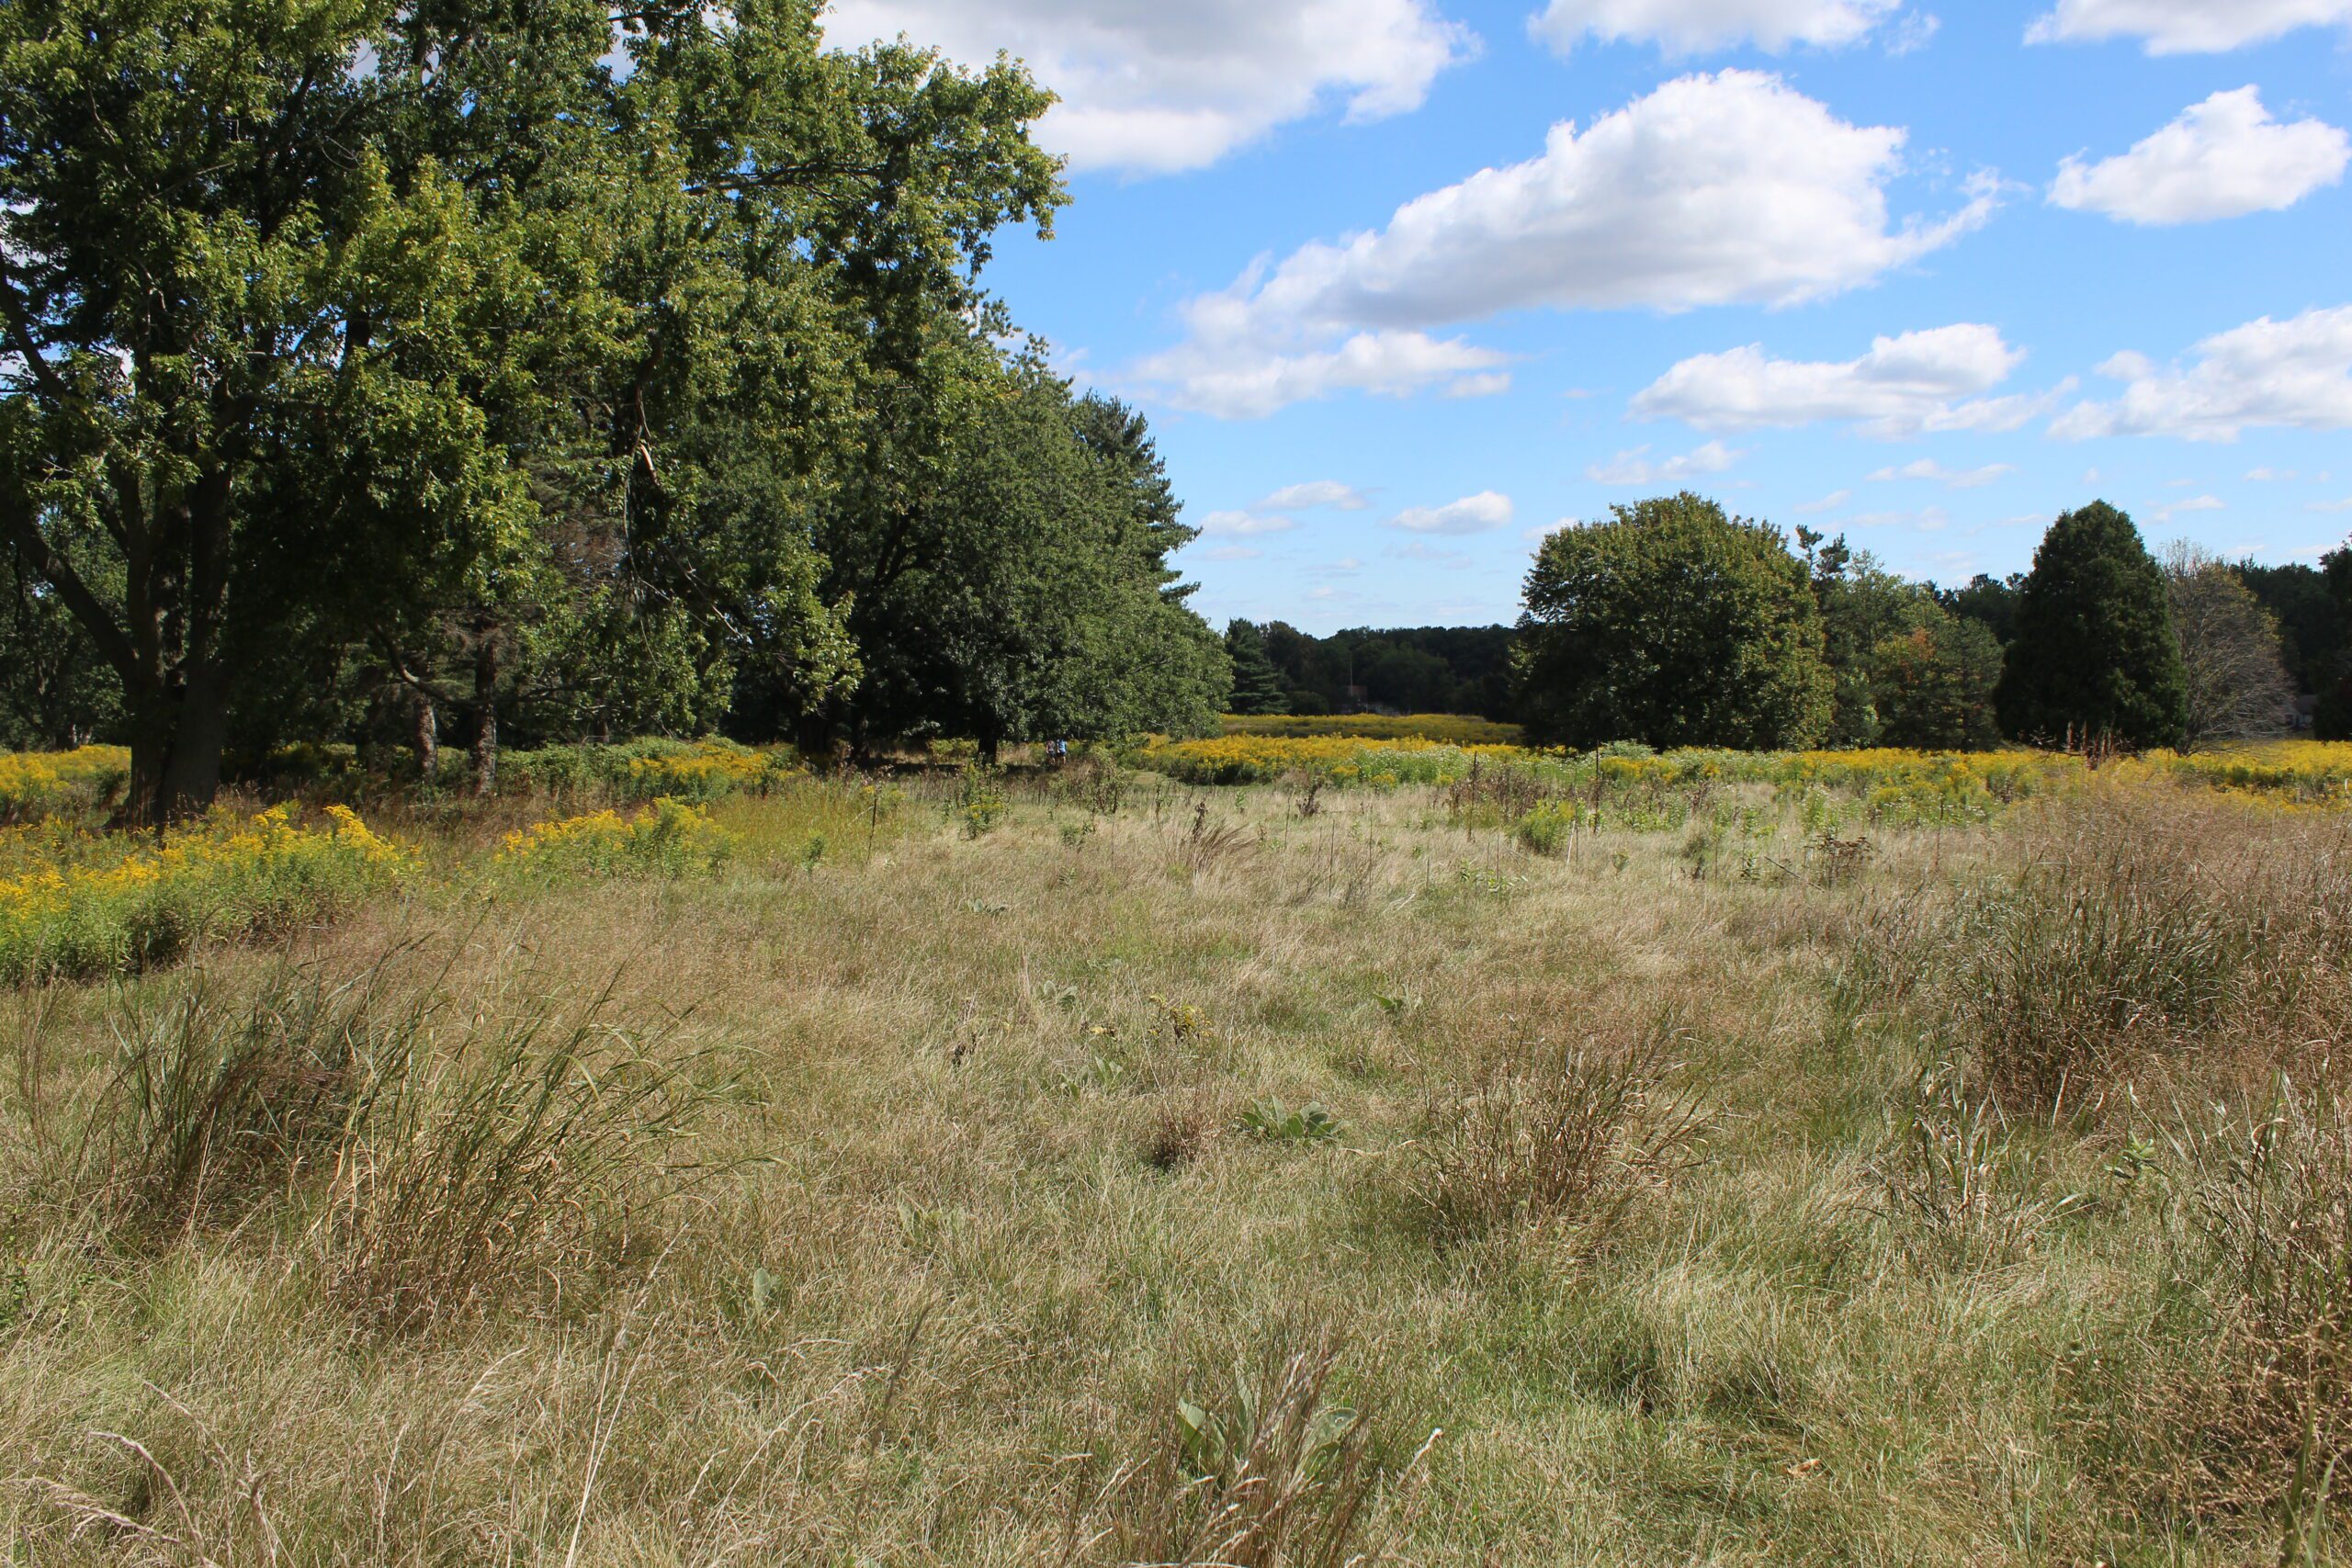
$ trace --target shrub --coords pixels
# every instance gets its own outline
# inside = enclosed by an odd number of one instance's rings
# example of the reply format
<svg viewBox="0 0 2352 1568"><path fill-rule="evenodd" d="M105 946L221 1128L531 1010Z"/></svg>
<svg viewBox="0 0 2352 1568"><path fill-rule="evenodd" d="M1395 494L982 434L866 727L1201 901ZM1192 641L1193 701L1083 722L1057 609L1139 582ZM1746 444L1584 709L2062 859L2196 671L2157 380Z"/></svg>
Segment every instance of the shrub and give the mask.
<svg viewBox="0 0 2352 1568"><path fill-rule="evenodd" d="M1513 830L1518 843L1530 852L1548 856L1560 854L1566 849L1583 815L1580 806L1571 799L1541 802L1521 818Z"/></svg>
<svg viewBox="0 0 2352 1568"><path fill-rule="evenodd" d="M1568 1226L1594 1245L1603 1240L1635 1201L1668 1185L1695 1160L1708 1122L1693 1099L1673 1087L1684 1069L1674 1055L1680 1037L1669 1028L1655 1027L1623 1043L1593 1041L1562 1053L1553 1064L1503 1070L1473 1095L1436 1109L1422 1140L1418 1194L1441 1240L1463 1240L1513 1227Z"/></svg>
<svg viewBox="0 0 2352 1568"><path fill-rule="evenodd" d="M954 818L967 840L976 840L994 830L1009 815L1010 806L1001 785L1001 776L996 771L975 762L967 762L959 770L954 806Z"/></svg>
<svg viewBox="0 0 2352 1568"><path fill-rule="evenodd" d="M247 818L222 810L162 845L144 844L119 859L51 866L0 881L0 983L18 983L37 975L77 976L122 971L166 961L199 937L245 935L275 931L348 907L403 875L411 862L405 852L376 835L347 807L329 807L325 829L297 828L289 807L279 807Z"/></svg>
<svg viewBox="0 0 2352 1568"><path fill-rule="evenodd" d="M542 823L507 834L494 864L509 873L541 878L578 875L599 877L673 876L715 869L729 853L730 840L703 811L678 800L663 798L627 818L612 809Z"/></svg>

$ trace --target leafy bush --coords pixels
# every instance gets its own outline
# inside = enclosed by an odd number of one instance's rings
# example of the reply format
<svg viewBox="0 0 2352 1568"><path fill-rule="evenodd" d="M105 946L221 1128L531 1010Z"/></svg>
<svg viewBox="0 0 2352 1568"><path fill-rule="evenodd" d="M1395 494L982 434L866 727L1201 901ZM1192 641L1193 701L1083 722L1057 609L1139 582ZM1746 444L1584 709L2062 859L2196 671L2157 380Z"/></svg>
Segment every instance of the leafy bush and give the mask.
<svg viewBox="0 0 2352 1568"><path fill-rule="evenodd" d="M959 770L952 816L967 840L976 840L992 831L1009 816L1010 807L998 772L969 761Z"/></svg>
<svg viewBox="0 0 2352 1568"><path fill-rule="evenodd" d="M1520 819L1512 831L1519 844L1531 852L1549 856L1565 852L1583 815L1580 806L1571 799L1540 802Z"/></svg>
<svg viewBox="0 0 2352 1568"><path fill-rule="evenodd" d="M18 983L37 975L76 976L119 972L168 960L198 937L243 935L279 930L345 908L398 879L411 864L406 853L370 831L353 811L330 806L325 829L297 828L289 807L278 807L247 818L221 810L161 845L144 844L121 856L46 867L0 881L0 983ZM107 838L105 845L131 845L130 838Z"/></svg>
<svg viewBox="0 0 2352 1568"><path fill-rule="evenodd" d="M494 864L503 872L538 878L650 876L673 876L711 870L727 858L731 846L729 837L704 812L681 801L664 798L627 818L611 809L542 823L507 834Z"/></svg>

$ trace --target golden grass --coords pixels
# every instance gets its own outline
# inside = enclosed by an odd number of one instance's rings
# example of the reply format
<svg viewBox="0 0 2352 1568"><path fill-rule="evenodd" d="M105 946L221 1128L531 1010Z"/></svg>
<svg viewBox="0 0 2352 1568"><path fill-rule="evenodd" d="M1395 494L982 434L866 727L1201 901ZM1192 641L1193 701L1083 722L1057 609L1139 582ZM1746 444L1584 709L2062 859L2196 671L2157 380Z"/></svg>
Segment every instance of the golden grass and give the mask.
<svg viewBox="0 0 2352 1568"><path fill-rule="evenodd" d="M1686 821L1729 814L1724 851L1606 817L1539 855L1425 787L1331 791L1305 817L1295 791L1006 779L1004 819L971 837L956 780L911 780L896 800L808 784L711 808L740 850L715 872L467 891L515 815L417 828L436 891L293 937L294 959L457 1019L427 1067L545 1012L605 1021L697 1092L659 1136L599 1143L611 1179L544 1188L594 1224L559 1225L535 1197L512 1227L544 1241L514 1273L465 1262L464 1309L388 1325L368 1307L429 1269L329 1221L348 1170L291 1144L233 1212L176 1206L177 1225L119 1226L57 1179L122 1065L122 1019L198 977L226 1001L266 996L285 955L208 945L180 975L0 995L0 1039L16 1046L0 1119L1 1533L39 1562L1067 1563L1278 1562L1994 1564L2276 1561L2278 1520L2233 1500L2177 1496L2187 1431L2134 1428L2132 1391L2177 1384L2169 1346L2211 1332L2206 1308L2172 1303L2192 1171L2151 1134L2171 1103L2113 1086L2089 1118L1994 1118L1930 1075L1950 1053L1933 945L1973 889L2017 876L2041 832L2086 831L2127 806L2139 831L2233 838L2251 865L2308 852L2307 818L2141 784L2059 791L2023 814L1873 827L1871 855L1836 878L1811 874L1805 792L1720 779ZM1510 1080L1516 1110L1473 1146L1488 1223L1432 1234L1427 1138L1472 1097ZM1536 1070L1621 1041L1670 1041L1639 1078L1552 1100ZM2313 1041L2250 1036L2170 1080L2183 1091L2328 1056ZM1578 1152L1543 1190L1516 1188L1512 1153L1561 1126ZM1261 1135L1240 1123L1255 1105L1325 1108L1338 1137ZM664 1197L628 1179L639 1152L720 1174ZM1591 1213L1581 1173L1615 1171L1597 1187L1608 1243L1531 1215ZM1644 1141L1684 1113L1706 1119L1703 1143Z"/></svg>

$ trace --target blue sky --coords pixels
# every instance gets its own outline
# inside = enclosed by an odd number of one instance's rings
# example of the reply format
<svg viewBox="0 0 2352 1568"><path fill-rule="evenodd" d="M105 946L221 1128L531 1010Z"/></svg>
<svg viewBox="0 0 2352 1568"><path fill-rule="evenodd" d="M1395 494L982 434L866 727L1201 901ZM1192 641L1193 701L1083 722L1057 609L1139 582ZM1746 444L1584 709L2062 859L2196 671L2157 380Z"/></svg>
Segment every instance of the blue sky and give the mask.
<svg viewBox="0 0 2352 1568"><path fill-rule="evenodd" d="M1686 485L1748 515L1843 533L1898 571L1946 581L2022 569L2056 512L2100 497L2130 510L2153 545L2177 537L2269 561L2314 558L2352 524L2352 0L838 0L833 39L901 31L972 61L1009 48L1066 96L1041 138L1071 157L1071 201L1049 243L1006 238L989 280L1068 371L1144 408L1200 539L1180 556L1206 615L1286 619L1305 627L1508 621L1534 539L1551 526Z"/></svg>

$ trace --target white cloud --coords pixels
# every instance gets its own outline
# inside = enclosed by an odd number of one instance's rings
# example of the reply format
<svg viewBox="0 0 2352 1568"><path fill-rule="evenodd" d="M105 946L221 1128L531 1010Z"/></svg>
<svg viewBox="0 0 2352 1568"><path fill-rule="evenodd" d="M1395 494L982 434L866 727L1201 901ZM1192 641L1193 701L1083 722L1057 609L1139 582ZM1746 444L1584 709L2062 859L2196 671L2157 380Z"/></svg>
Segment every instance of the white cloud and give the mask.
<svg viewBox="0 0 2352 1568"><path fill-rule="evenodd" d="M1860 421L1867 434L1889 438L1938 431L2004 431L2016 429L2041 412L2048 399L2024 396L1982 397L2006 380L2025 357L1989 325L1964 323L1874 339L1869 353L1841 363L1772 359L1759 344L1680 360L1634 398L1631 411L1638 419L1673 418L1710 431L1791 427L1824 421Z"/></svg>
<svg viewBox="0 0 2352 1568"><path fill-rule="evenodd" d="M2210 220L2285 209L2321 187L2339 182L2352 155L2352 136L2314 118L2282 124L2272 119L2254 85L2216 93L2123 153L2091 164L2070 155L2049 189L2049 201L2064 209L2097 211L2141 225L2166 225Z"/></svg>
<svg viewBox="0 0 2352 1568"><path fill-rule="evenodd" d="M1204 534L1213 536L1255 536L1288 531L1295 526L1295 520L1287 515L1250 510L1227 510L1208 513L1198 525Z"/></svg>
<svg viewBox="0 0 2352 1568"><path fill-rule="evenodd" d="M2298 478L2297 470L2279 470L2266 467L2258 467L2247 471L2244 477L2249 482L2278 482L2290 481Z"/></svg>
<svg viewBox="0 0 2352 1568"><path fill-rule="evenodd" d="M2027 42L2083 41L2139 37L2150 55L2223 51L2278 37L2305 26L2352 25L2352 0L2059 0L2054 9L2032 22L2026 34Z"/></svg>
<svg viewBox="0 0 2352 1568"><path fill-rule="evenodd" d="M1408 509L1388 521L1389 525L1411 532L1432 535L1461 536L1487 532L1506 526L1512 519L1515 506L1510 497L1489 490L1441 506Z"/></svg>
<svg viewBox="0 0 2352 1568"><path fill-rule="evenodd" d="M1205 551L1205 558L1212 561L1227 562L1261 558L1264 552L1259 548L1244 546L1223 546Z"/></svg>
<svg viewBox="0 0 2352 1568"><path fill-rule="evenodd" d="M2168 504L2156 510L2153 515L2153 521L2160 524L2168 522L2177 515L2226 510L2226 502L2210 493L2198 496Z"/></svg>
<svg viewBox="0 0 2352 1568"><path fill-rule="evenodd" d="M2139 353L2118 353L2099 367L2100 375L2125 383L2121 396L2111 401L2080 402L2052 423L2051 434L2064 440L2130 434L2165 434L2192 440L2232 441L2246 426L2280 426L2309 429L2352 429L2352 306L2312 310L2281 322L2266 317L2204 339L2195 345L2197 358L2187 367L2160 367Z"/></svg>
<svg viewBox="0 0 2352 1568"><path fill-rule="evenodd" d="M2352 513L2352 497L2338 501L2314 502L2309 503L2307 510L2314 513Z"/></svg>
<svg viewBox="0 0 2352 1568"><path fill-rule="evenodd" d="M1980 488L2017 471L2012 465L1996 463L1964 470L1948 469L1933 458L1921 458L1902 466L1880 468L1869 477L1875 482L1908 479L1938 482L1954 490Z"/></svg>
<svg viewBox="0 0 2352 1568"><path fill-rule="evenodd" d="M1289 405L1350 390L1401 398L1437 386L1459 389L1465 395L1489 395L1509 389L1509 376L1493 370L1510 356L1456 339L1438 340L1419 332L1366 332L1355 333L1334 348L1287 354L1249 333L1197 332L1193 340L1136 363L1126 379L1173 405L1227 419L1261 418Z"/></svg>
<svg viewBox="0 0 2352 1568"><path fill-rule="evenodd" d="M1530 31L1558 52L1566 53L1583 39L1654 43L1673 54L1692 54L1749 43L1775 52L1795 44L1835 46L1856 42L1900 10L1904 0L1551 0L1544 12L1530 19Z"/></svg>
<svg viewBox="0 0 2352 1568"><path fill-rule="evenodd" d="M1344 511L1368 510L1371 500L1358 488L1332 480L1321 480L1291 485L1276 491L1257 504L1261 508L1272 511L1288 511L1329 508Z"/></svg>
<svg viewBox="0 0 2352 1568"><path fill-rule="evenodd" d="M1966 205L1940 220L1891 219L1886 186L1902 170L1903 130L1853 126L1770 74L1733 71L1679 78L1581 130L1568 121L1554 126L1540 157L1481 173L1400 206L1384 229L1306 245L1277 264L1261 257L1227 290L1193 299L1182 308L1187 341L1135 366L1131 379L1178 406L1243 418L1343 389L1398 394L1438 386L1470 394L1501 389L1508 355L1428 330L1519 310L1650 309L1673 311L1716 304L1790 305L1857 288L1948 243L1991 215L1996 181L1973 180Z"/></svg>
<svg viewBox="0 0 2352 1568"><path fill-rule="evenodd" d="M1606 463L1596 463L1587 468L1586 476L1592 482L1608 485L1645 485L1679 482L1697 476L1719 473L1728 468L1744 453L1726 447L1721 441L1711 441L1693 450L1653 464L1646 457L1647 446L1621 452Z"/></svg>
<svg viewBox="0 0 2352 1568"><path fill-rule="evenodd" d="M1088 0L837 0L824 22L828 43L849 47L904 33L966 63L985 63L1003 50L1025 60L1041 84L1062 96L1039 129L1043 144L1069 157L1074 167L1151 174L1202 168L1279 126L1342 104L1350 120L1374 119L1419 107L1435 76L1475 49L1475 38L1441 16L1430 0L1187 0L1182 4L1107 4Z"/></svg>
<svg viewBox="0 0 2352 1568"><path fill-rule="evenodd" d="M1852 491L1841 489L1813 502L1797 505L1793 510L1802 514L1816 514L1827 512L1844 504L1852 498Z"/></svg>

